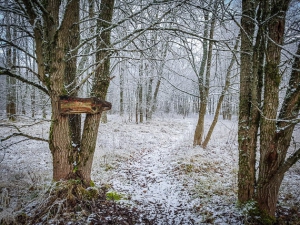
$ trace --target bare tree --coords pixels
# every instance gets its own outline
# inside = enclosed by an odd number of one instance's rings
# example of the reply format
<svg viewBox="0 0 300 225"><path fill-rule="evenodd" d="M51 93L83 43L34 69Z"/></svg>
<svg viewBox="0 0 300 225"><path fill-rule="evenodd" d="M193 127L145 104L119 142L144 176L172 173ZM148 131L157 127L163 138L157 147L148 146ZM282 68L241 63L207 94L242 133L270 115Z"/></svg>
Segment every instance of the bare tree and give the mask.
<svg viewBox="0 0 300 225"><path fill-rule="evenodd" d="M217 103L217 106L215 111L214 118L212 122L205 138L202 144L202 148L206 148L208 143L210 139L215 126L218 120L223 100L224 100L225 95L229 88L231 83L231 73L234 63L236 60L236 58L235 53L236 53L239 46L240 34L237 38L233 51L233 54L229 65L227 69L225 80L225 84L222 91Z"/></svg>

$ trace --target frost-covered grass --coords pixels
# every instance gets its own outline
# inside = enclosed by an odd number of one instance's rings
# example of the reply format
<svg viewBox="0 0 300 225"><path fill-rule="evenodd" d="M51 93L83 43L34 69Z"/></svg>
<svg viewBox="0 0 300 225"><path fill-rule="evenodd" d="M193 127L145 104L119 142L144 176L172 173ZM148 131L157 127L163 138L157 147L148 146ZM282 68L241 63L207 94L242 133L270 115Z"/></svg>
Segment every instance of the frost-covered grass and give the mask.
<svg viewBox="0 0 300 225"><path fill-rule="evenodd" d="M128 121L126 117L120 117L116 115L108 115L108 123L100 126L93 166L92 177L96 185L105 185L111 189L111 193L116 193L121 196L120 201L125 204L138 207L143 213L141 221L147 221L156 224L244 224L247 219L247 214L244 210L237 208L237 183L238 161L237 136L237 121L234 117L232 121L219 120L207 149L192 146L193 140L193 135L197 120L196 116L185 118L177 116L162 115L142 124L137 124ZM1 194L8 193L9 203L4 206L2 201L0 217L20 208L25 204L37 198L40 192L46 188L51 181L52 168L51 157L47 144L31 140L10 146L10 143L23 140L23 137L17 137L1 144L0 169L0 186ZM283 207L295 207L299 210L300 192L298 187L300 179L300 166L298 162L286 175L281 188L278 204ZM19 126L23 125L22 131L47 139L48 134L49 122L39 123L33 126L24 126L35 123L29 119L14 123ZM14 131L14 127L0 127L2 137ZM206 131L212 119L208 115L206 124Z"/></svg>

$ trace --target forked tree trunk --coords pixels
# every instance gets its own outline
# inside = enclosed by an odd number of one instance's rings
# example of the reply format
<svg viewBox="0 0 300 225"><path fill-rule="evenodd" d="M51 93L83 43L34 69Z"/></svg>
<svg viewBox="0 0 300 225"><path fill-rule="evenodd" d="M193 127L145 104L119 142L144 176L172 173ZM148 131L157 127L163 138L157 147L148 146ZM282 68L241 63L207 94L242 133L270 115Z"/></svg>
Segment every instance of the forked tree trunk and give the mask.
<svg viewBox="0 0 300 225"><path fill-rule="evenodd" d="M36 43L36 53L38 65L38 77L49 90L52 108L52 118L49 141L49 145L53 158L53 181L72 179L78 179L88 186L90 185L92 160L95 149L101 113L87 115L80 144L74 143L75 134L79 136L79 131L71 131L70 121L68 115L62 115L59 110L59 104L60 96L69 92L65 87L65 83L69 84L74 81L76 72L75 68L76 62L71 60L68 50L73 49L78 44L79 32L78 26L79 10L79 1L70 1L66 6L64 13L61 18L59 14L61 5L61 1L57 0L53 0L43 3L41 12L44 13L42 22L40 17L34 13L31 3L24 0L23 2L29 17L29 21L34 28L34 35ZM97 41L97 48L96 61L101 64L96 68L93 86L92 95L99 98L105 99L110 80L109 73L109 55L106 49L110 44L110 32L109 28L112 17L114 1L108 0L102 0L100 6L100 12L97 25L99 34ZM80 122L75 122L76 127ZM36 5L37 9L42 5ZM66 70L71 73L65 74Z"/></svg>
<svg viewBox="0 0 300 225"><path fill-rule="evenodd" d="M199 114L194 136L194 141L193 145L195 146L200 144L201 146L204 133L204 123L207 105L210 85L210 74L212 57L213 45L214 27L215 29L216 17L214 13L213 14L210 23L210 25L209 34L207 29L208 29L207 25L205 25L204 37L208 37L211 41L208 41L208 52L207 51L207 41L205 40L204 39L203 48L203 58L201 64L199 78L199 83L200 101L201 99ZM218 5L218 1L214 1L214 11L216 12ZM204 67L202 67L206 65L206 69L205 78L204 77ZM208 15L205 15L206 19L205 19L208 23Z"/></svg>
<svg viewBox="0 0 300 225"><path fill-rule="evenodd" d="M54 25L54 29L49 31L49 39L54 38L53 46L47 46L51 52L52 57L48 59L51 67L50 77L51 81L50 88L50 94L52 109L52 122L49 143L53 158L53 181L64 180L73 178L76 179L78 178L76 173L79 162L78 155L78 147L80 143L80 135L77 130L80 125L76 124L76 120L77 116L71 118L67 115L61 115L58 107L59 96L63 95L68 92L65 87L74 81L76 74L76 59L70 59L67 52L79 43L79 29L77 25L79 18L79 1L71 1L66 7L63 21L61 22L60 29L56 30ZM55 19L54 23L58 28L59 24L58 11L59 13L60 2L54 0L49 2L47 8ZM50 18L47 22L51 23ZM69 30L73 31L71 34ZM70 60L70 62L65 61Z"/></svg>
<svg viewBox="0 0 300 225"><path fill-rule="evenodd" d="M261 119L260 150L259 174L258 179L256 199L260 210L263 217L270 217L270 219L275 217L276 202L277 202L279 188L284 174L276 177L275 181L271 182L270 178L275 174L279 166L278 155L282 149L278 149L278 138L276 134L277 130L276 122L279 103L279 88L281 80L281 76L278 68L280 63L281 53L281 49L278 45L282 46L285 26L285 13L287 9L287 5L281 3L277 6L278 2L274 4L270 11L268 0L263 6L264 13L272 18L268 23L268 36L273 40L268 40L267 46L264 82L265 83L264 90L264 94L263 115ZM279 12L276 10L280 9Z"/></svg>
<svg viewBox="0 0 300 225"><path fill-rule="evenodd" d="M290 2L289 0L279 0L277 1L260 1L258 13L262 16L257 21L268 21L259 27L254 48L252 62L249 54L248 56L242 52L251 52L252 43L242 38L241 76L239 132L239 148L240 153L239 164L239 200L243 203L255 197L260 215L260 223L267 224L272 224L275 220L275 213L279 189L286 171L300 159L300 148L287 159L286 158L287 153L295 126L295 121L299 115L300 103L300 58L295 58L294 64L285 98L278 116L279 102L279 90L281 79L281 74L279 70L281 51L281 47L283 43L285 24L285 15ZM256 138L260 125L260 158L257 184L254 178L252 181L252 173L251 169L255 168L255 158L251 158L252 150L256 150ZM251 9L251 6L247 5L250 1L243 1L243 10L242 27L244 31L250 30L253 16L247 13L247 9ZM263 104L261 112L259 111L262 89L262 77L264 77ZM252 70L252 78L250 75L249 61L253 63ZM252 192L253 187L257 188L254 196ZM299 46L296 55L300 55L300 44ZM248 80L251 84L246 87L245 84ZM244 23L250 19L249 23ZM264 66L264 76L262 76ZM250 86L252 91L248 90Z"/></svg>
<svg viewBox="0 0 300 225"><path fill-rule="evenodd" d="M278 196L278 192L285 172L295 163L300 159L300 149L294 153L287 160L286 157L290 144L295 125L294 120L298 117L300 106L300 89L299 85L300 81L300 58L295 58L287 92L278 117L278 121L275 124L264 116L262 125L262 132L266 132L261 139L261 153L260 166L257 189L256 198L257 203L260 210L264 216L271 219L275 217L275 213ZM271 96L264 96L269 98L271 104L277 104L278 98L274 99L275 92L279 87L278 81L279 75L278 65L274 63L272 68L270 65L266 69L266 80L272 84L266 91L273 93L273 101L270 100ZM278 30L284 23L282 14L280 18L272 24L270 31L273 31L273 35L269 34L277 43L281 43L283 35L283 30ZM274 117L276 114L269 109L264 109L264 113ZM267 48L270 50L276 50L280 53L277 45ZM297 55L300 55L300 45L298 45ZM283 15L286 9L281 3ZM276 40L274 36L276 33L280 39ZM277 59L281 57L273 52ZM273 45L273 42L268 44Z"/></svg>
<svg viewBox="0 0 300 225"><path fill-rule="evenodd" d="M225 80L225 84L218 101L216 110L214 116L214 118L211 124L208 132L202 144L202 148L206 148L216 124L217 124L218 119L223 100L227 91L230 86L230 77L232 68L236 59L235 54L236 50L237 51L239 44L240 34L237 38L236 44L235 44L232 57L228 68L227 71Z"/></svg>

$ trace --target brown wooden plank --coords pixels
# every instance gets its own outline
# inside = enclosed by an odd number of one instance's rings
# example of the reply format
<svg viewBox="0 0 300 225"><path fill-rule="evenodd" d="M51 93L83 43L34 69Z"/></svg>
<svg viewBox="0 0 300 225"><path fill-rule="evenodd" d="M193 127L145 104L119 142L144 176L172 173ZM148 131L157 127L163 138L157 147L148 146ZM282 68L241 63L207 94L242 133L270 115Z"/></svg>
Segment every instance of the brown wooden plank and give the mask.
<svg viewBox="0 0 300 225"><path fill-rule="evenodd" d="M111 103L94 97L90 98L81 98L75 97L61 96L60 98L59 105L60 113L63 114L78 114L85 113L94 114L109 110L111 109Z"/></svg>

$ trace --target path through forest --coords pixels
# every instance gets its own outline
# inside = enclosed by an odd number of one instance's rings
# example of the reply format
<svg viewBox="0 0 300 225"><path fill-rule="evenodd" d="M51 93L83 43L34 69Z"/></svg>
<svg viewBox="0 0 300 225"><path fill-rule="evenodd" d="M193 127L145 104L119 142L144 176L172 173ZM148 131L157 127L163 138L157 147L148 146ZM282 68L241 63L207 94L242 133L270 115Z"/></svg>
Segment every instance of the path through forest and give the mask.
<svg viewBox="0 0 300 225"><path fill-rule="evenodd" d="M193 224L197 216L192 214L193 208L195 207L186 187L178 178L174 172L175 166L171 159L172 152L170 146L162 146L150 149L143 149L131 158L128 162L123 164L116 172L124 179L114 181L113 186L119 191L127 193L131 196L131 200L143 210L147 216L145 220L158 221L163 224Z"/></svg>
<svg viewBox="0 0 300 225"><path fill-rule="evenodd" d="M190 140L192 133L193 125L188 121L178 121L173 124L162 121L158 124L140 124L142 125L129 124L118 127L114 130L114 137L104 135L106 127L102 129L103 133L99 136L104 138L98 142L104 144L103 149L107 150L108 146L105 144L105 140L110 143L115 143L111 147L116 155L126 155L126 157L115 158L106 161L108 172L110 180L112 186L117 192L124 193L129 200L124 201L136 206L144 212L144 220L148 221L155 224L195 224L202 218L199 214L193 213L199 203L199 198L194 198L187 186L194 184L194 181L189 181L183 171L178 169L183 161L180 157L187 156L181 147L186 142L190 145ZM114 140L108 141L109 137ZM103 156L108 158L108 155ZM183 180L181 176L185 177Z"/></svg>

